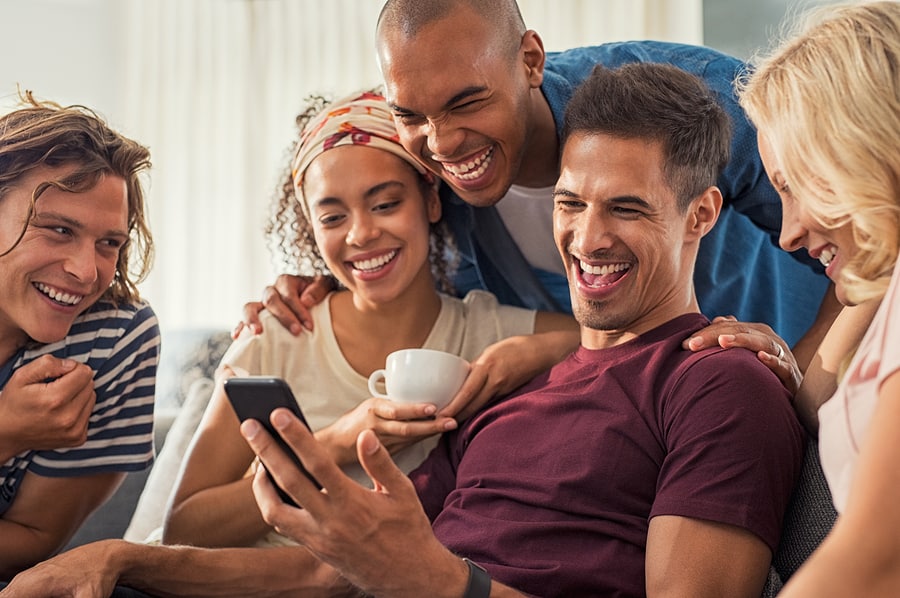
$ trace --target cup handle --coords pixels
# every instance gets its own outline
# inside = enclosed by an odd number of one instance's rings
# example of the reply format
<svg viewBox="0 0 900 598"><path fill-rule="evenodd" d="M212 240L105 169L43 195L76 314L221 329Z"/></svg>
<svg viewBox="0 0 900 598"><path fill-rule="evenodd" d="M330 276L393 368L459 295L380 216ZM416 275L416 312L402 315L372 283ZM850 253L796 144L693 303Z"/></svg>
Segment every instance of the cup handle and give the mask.
<svg viewBox="0 0 900 598"><path fill-rule="evenodd" d="M368 388L369 392L373 397L384 398L389 398L386 394L379 392L376 386L378 381L385 379L385 369L379 369L371 373L368 379Z"/></svg>

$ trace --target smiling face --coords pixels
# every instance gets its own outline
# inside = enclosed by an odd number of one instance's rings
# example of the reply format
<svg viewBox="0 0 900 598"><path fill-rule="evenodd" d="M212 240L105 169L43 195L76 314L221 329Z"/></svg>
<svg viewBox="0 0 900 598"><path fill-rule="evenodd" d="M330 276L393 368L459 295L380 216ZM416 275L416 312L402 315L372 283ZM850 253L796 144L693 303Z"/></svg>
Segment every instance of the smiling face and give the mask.
<svg viewBox="0 0 900 598"><path fill-rule="evenodd" d="M29 338L42 343L55 342L65 337L76 317L100 298L112 282L120 250L128 239L128 209L126 183L122 178L106 175L92 189L79 193L64 192L52 186L46 189L36 202L34 214L22 238L9 253L0 257L0 336L2 340L1 361ZM34 189L44 181L60 179L66 168L37 168L19 181L0 201L0 253L14 245L22 229Z"/></svg>
<svg viewBox="0 0 900 598"><path fill-rule="evenodd" d="M316 242L328 268L354 294L354 300L359 307L383 304L395 300L410 289L434 291L434 282L429 263L430 224L440 219L440 204L436 192L430 187L424 196L420 175L406 161L388 152L371 147L348 145L327 150L314 159L306 171L302 196L306 198Z"/></svg>
<svg viewBox="0 0 900 598"><path fill-rule="evenodd" d="M537 38L527 34L518 53L506 46L485 20L462 4L448 16L425 26L410 38L395 30L379 32L378 57L385 84L385 96L393 112L401 142L405 148L435 174L449 183L461 198L475 206L492 206L505 195L511 184L523 175L523 163L535 123L534 101L544 101L539 89L543 76L543 51ZM540 152L555 173L556 145ZM556 139L551 117L548 126Z"/></svg>
<svg viewBox="0 0 900 598"><path fill-rule="evenodd" d="M582 343L589 348L602 348L650 330L681 314L698 311L692 284L693 265L699 240L712 226L718 214L717 189L694 200L684 214L678 210L675 196L663 175L663 151L660 143L638 139L622 139L603 134L576 132L569 137L563 151L560 177L554 192L554 232L557 245L567 270L574 315L582 326Z"/></svg>
<svg viewBox="0 0 900 598"><path fill-rule="evenodd" d="M771 145L763 135L759 134L758 139L759 152L766 171L782 202L782 226L779 243L785 251L794 251L805 247L811 257L820 261L826 268L826 274L835 284L835 292L838 299L843 305L852 305L843 283L841 273L842 269L853 257L858 248L854 239L852 226L849 222L836 228L825 227L812 215L806 205L792 193L789 181L785 180L781 167Z"/></svg>

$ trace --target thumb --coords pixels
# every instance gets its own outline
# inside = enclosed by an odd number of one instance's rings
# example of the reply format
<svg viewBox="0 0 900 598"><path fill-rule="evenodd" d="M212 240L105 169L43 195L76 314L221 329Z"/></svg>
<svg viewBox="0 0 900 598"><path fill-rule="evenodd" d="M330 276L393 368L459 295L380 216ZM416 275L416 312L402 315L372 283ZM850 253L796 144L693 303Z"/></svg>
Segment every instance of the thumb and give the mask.
<svg viewBox="0 0 900 598"><path fill-rule="evenodd" d="M367 429L361 432L357 439L357 450L359 462L373 482L376 491L397 491L403 482L408 482L408 478L403 473L395 464L389 453L381 443L373 430Z"/></svg>

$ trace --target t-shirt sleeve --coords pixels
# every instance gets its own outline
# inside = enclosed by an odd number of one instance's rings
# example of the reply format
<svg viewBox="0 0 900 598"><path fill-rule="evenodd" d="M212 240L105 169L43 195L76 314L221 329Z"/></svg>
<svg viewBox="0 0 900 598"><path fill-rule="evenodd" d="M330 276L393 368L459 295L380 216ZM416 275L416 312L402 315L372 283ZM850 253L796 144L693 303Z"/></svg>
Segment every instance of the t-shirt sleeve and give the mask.
<svg viewBox="0 0 900 598"><path fill-rule="evenodd" d="M105 472L142 470L151 464L153 459L153 412L156 372L159 358L160 334L157 318L149 305L143 304L134 309L123 307L106 320L95 324L95 346L88 358L89 365L95 369L94 386L96 394L96 403L90 419L87 441L78 448L39 452L32 461L31 470L40 475L59 477L77 476Z"/></svg>
<svg viewBox="0 0 900 598"><path fill-rule="evenodd" d="M751 352L733 349L704 352L691 359L665 390L660 415L667 455L661 468L651 516L672 515L713 521L743 528L759 536L774 552L779 540L782 520L799 473L803 454L805 437L790 404L788 393L777 378Z"/></svg>

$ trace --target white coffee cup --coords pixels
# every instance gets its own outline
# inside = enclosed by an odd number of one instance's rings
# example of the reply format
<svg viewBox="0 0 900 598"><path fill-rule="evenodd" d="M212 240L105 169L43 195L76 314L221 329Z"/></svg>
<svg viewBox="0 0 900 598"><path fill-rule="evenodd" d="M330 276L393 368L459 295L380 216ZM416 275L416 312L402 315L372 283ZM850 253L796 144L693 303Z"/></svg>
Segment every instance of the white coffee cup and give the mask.
<svg viewBox="0 0 900 598"><path fill-rule="evenodd" d="M368 380L368 389L372 396L383 398L405 403L433 403L440 409L447 405L461 387L469 372L469 363L464 359L454 354L441 351L420 348L399 350L388 355L385 368L373 371ZM378 391L378 384L383 378L386 394Z"/></svg>

